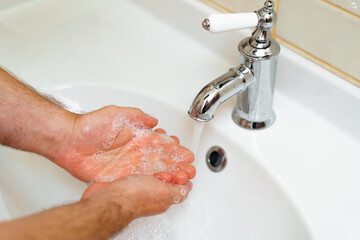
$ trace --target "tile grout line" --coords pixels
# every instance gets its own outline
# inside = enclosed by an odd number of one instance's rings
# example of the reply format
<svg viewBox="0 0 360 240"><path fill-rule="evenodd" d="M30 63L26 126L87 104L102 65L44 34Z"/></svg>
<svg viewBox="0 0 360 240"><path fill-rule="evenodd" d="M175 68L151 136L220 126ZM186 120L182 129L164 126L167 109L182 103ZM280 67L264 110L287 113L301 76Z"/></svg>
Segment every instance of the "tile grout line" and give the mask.
<svg viewBox="0 0 360 240"><path fill-rule="evenodd" d="M326 0L319 0L322 2L332 7L337 9L338 10L350 15L353 17L360 19L360 16L357 15L351 12L350 11L343 8L337 5Z"/></svg>
<svg viewBox="0 0 360 240"><path fill-rule="evenodd" d="M224 7L217 3L211 0L200 0L203 2L221 11L221 12L234 13L234 12L229 9Z"/></svg>
<svg viewBox="0 0 360 240"><path fill-rule="evenodd" d="M332 65L319 58L316 57L310 53L298 47L284 39L276 35L276 26L275 26L272 31L272 36L273 34L274 38L282 42L282 43L290 48L299 54L305 57L318 65L340 77L354 85L358 87L360 87L360 80L359 80L352 76L344 72ZM223 12L234 13L234 12L230 10L211 0L200 0L207 4ZM360 17L339 7L336 5L331 3L326 0L319 0L339 10L347 13L357 18L360 18ZM276 7L275 9L278 13L278 9L280 0L275 0L276 2Z"/></svg>
<svg viewBox="0 0 360 240"><path fill-rule="evenodd" d="M276 38L277 37L276 32L276 25L277 27L276 23L271 32L271 33L273 36L273 38ZM279 2L281 0L276 0L275 7L276 14L278 14Z"/></svg>
<svg viewBox="0 0 360 240"><path fill-rule="evenodd" d="M290 48L299 54L307 58L318 65L340 77L345 80L354 85L357 87L360 87L360 80L359 80L352 76L344 72L332 65L317 57L316 57L310 53L298 47L284 39L278 36L275 38L281 42L281 43Z"/></svg>

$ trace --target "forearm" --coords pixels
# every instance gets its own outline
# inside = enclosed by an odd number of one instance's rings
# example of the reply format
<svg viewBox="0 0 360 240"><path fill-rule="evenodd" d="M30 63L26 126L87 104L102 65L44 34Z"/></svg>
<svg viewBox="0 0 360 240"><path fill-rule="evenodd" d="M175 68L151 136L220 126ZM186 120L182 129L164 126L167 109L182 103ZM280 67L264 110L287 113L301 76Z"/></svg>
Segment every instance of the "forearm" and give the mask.
<svg viewBox="0 0 360 240"><path fill-rule="evenodd" d="M111 201L104 202L100 201L93 201L86 199L77 203L59 207L48 210L35 215L8 222L0 223L0 239L32 239L36 240L49 239L55 240L70 239L81 239L88 240L107 239L122 229L133 220L133 216L116 203Z"/></svg>
<svg viewBox="0 0 360 240"><path fill-rule="evenodd" d="M0 144L9 146L27 151L34 152L47 157L51 157L61 150L57 148L64 139L68 131L71 130L71 125L76 115L65 110L51 101L37 93L0 68Z"/></svg>

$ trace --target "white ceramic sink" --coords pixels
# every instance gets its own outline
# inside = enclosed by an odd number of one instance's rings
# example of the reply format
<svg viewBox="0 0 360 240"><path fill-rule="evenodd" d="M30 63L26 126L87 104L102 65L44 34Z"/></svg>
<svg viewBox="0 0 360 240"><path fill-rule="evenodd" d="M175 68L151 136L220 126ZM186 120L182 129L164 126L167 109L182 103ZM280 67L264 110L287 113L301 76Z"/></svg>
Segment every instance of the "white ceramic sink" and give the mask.
<svg viewBox="0 0 360 240"><path fill-rule="evenodd" d="M279 57L274 102L276 121L271 127L262 131L248 131L237 127L231 120L231 112L235 104L235 98L230 99L216 110L214 119L208 123L201 138L197 162L198 173L194 183L194 189L186 203L172 208L168 213L157 217L139 220L118 238L128 238L147 235L146 239L304 239L334 240L343 239L360 239L358 224L360 220L360 193L358 189L360 166L360 90L299 56L282 46ZM0 64L40 91L49 92L68 100L74 108L89 111L107 104L139 107L159 118L160 126L168 130L170 134L179 135L183 143L189 147L192 134L192 122L186 113L194 97L204 85L238 64L237 43L251 34L250 30L214 35L202 30L200 22L208 15L217 11L196 0L61 0L38 0L0 13ZM86 185L74 179L65 172L41 157L0 147L0 219L22 216L56 205L78 200ZM224 148L230 158L225 171L218 173L210 172L205 163L205 153L214 144Z"/></svg>
<svg viewBox="0 0 360 240"><path fill-rule="evenodd" d="M121 239L143 239L236 239L236 236L246 239L312 239L312 234L308 224L301 211L291 198L286 190L271 173L250 154L247 147L232 141L227 135L214 129L210 124L205 130L200 142L200 150L196 161L197 173L193 190L186 203L174 207L168 212L162 215L148 219L139 219L117 237ZM47 208L79 199L86 185L76 180L68 174L45 159L38 156L8 149L0 148L0 168L2 172L0 176L0 182L7 210L11 217L17 217ZM167 129L169 133L179 136L183 144L190 147L193 127L193 122L186 113L164 102L132 92L103 87L87 86L78 86L51 91L52 94L71 106L73 110L89 111L111 104L140 107L145 111L158 117L160 121L159 126ZM216 173L210 171L205 162L206 150L215 145L223 146L228 156L228 164L222 172ZM149 231L143 231L144 225Z"/></svg>

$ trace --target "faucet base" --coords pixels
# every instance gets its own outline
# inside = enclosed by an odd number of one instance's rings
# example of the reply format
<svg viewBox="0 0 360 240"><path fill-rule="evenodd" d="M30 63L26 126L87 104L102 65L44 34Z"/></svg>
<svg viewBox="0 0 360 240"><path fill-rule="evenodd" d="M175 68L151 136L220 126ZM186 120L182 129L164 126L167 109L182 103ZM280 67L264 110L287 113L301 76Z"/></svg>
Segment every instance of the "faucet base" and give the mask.
<svg viewBox="0 0 360 240"><path fill-rule="evenodd" d="M232 113L232 118L235 123L239 126L243 128L253 130L264 129L272 125L274 122L276 118L275 114L273 113L271 117L268 119L264 121L257 122L253 121L250 121L244 118L240 117L236 109L234 109L234 111Z"/></svg>

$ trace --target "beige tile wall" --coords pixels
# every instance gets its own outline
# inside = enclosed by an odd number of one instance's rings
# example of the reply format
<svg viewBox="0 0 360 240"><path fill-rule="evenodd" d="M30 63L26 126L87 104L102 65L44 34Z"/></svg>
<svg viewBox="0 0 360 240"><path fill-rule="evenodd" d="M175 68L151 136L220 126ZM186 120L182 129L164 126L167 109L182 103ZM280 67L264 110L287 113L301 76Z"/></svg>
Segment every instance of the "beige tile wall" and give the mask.
<svg viewBox="0 0 360 240"><path fill-rule="evenodd" d="M233 12L242 11L246 11L251 12L260 8L264 4L264 0L210 0L207 2L211 3L212 1L212 3L223 7L229 11Z"/></svg>
<svg viewBox="0 0 360 240"><path fill-rule="evenodd" d="M332 72L359 87L360 87L360 0L277 0L278 22L275 31L275 36L280 42ZM264 0L202 0L227 12L240 12L257 10L262 7Z"/></svg>
<svg viewBox="0 0 360 240"><path fill-rule="evenodd" d="M336 6L348 11L359 16L360 16L360 0L327 0L328 2L333 4L336 5Z"/></svg>
<svg viewBox="0 0 360 240"><path fill-rule="evenodd" d="M32 0L0 0L0 11L2 11L19 5L30 1Z"/></svg>

